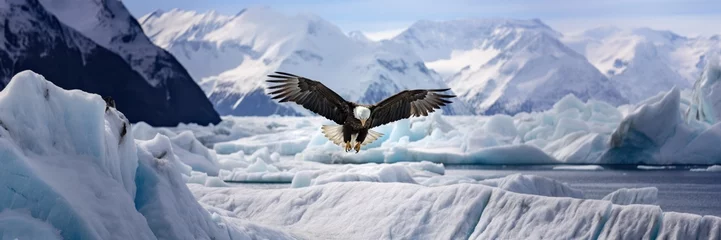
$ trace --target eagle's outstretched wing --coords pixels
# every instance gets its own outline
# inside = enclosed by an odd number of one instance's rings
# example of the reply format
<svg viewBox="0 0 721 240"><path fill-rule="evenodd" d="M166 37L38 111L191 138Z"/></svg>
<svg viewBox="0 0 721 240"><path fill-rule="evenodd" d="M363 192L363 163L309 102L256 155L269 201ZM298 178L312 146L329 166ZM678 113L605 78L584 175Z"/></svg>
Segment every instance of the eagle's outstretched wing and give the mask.
<svg viewBox="0 0 721 240"><path fill-rule="evenodd" d="M370 107L371 112L370 123L369 127L371 128L414 116L426 116L430 113L452 102L446 99L456 97L455 95L445 95L440 93L451 89L426 89L422 90L406 90L389 97Z"/></svg>
<svg viewBox="0 0 721 240"><path fill-rule="evenodd" d="M268 83L280 83L279 85L269 86L268 89L272 91L267 94L272 95L272 99L280 99L280 102L284 102L291 101L303 106L307 109L339 124L343 124L350 111L350 103L321 83L304 77L282 72L274 72L280 75L268 75L268 77L279 78L267 80Z"/></svg>

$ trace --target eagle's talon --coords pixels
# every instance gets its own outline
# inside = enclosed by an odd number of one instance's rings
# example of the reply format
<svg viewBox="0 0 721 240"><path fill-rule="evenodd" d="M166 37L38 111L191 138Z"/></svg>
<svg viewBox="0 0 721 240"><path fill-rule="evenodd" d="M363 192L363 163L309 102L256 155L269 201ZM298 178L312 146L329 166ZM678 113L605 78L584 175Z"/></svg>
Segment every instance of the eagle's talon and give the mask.
<svg viewBox="0 0 721 240"><path fill-rule="evenodd" d="M345 145L344 150L345 148L345 152L349 152L352 148L351 144L349 143L351 142L346 142Z"/></svg>
<svg viewBox="0 0 721 240"><path fill-rule="evenodd" d="M354 149L356 152L357 153L360 151L361 145L360 143L356 143L355 147L354 148Z"/></svg>

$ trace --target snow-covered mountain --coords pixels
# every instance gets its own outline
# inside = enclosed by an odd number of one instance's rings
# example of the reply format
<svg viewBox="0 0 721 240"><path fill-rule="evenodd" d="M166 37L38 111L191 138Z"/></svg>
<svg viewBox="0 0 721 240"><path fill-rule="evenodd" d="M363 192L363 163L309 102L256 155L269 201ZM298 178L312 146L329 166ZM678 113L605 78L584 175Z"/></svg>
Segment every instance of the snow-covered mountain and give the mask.
<svg viewBox="0 0 721 240"><path fill-rule="evenodd" d="M563 41L576 51L586 56L589 61L614 82L626 97L633 102L637 102L646 98L668 90L675 86L682 88L687 88L700 77L703 67L704 54L711 48L721 46L718 37L702 37L688 38L669 31L660 31L647 28L627 29L622 29L614 27L601 27L574 34L570 34L564 37Z"/></svg>
<svg viewBox="0 0 721 240"><path fill-rule="evenodd" d="M165 51L152 43L144 34L140 25L119 0L39 0L46 10L52 13L63 23L73 28L103 47L114 52L122 57L133 69L139 73L153 86L158 86L174 79L189 77L173 57Z"/></svg>
<svg viewBox="0 0 721 240"><path fill-rule="evenodd" d="M5 32L0 37L0 78L3 88L13 75L24 70L32 70L52 80L56 85L68 89L78 89L114 98L118 108L133 122L144 121L153 125L174 126L181 122L192 122L200 124L216 123L221 120L197 85L173 56L149 42L137 23L117 0L78 0L74 1L0 0L0 27Z"/></svg>
<svg viewBox="0 0 721 240"><path fill-rule="evenodd" d="M292 104L277 104L266 95L264 91L266 75L278 70L305 76L322 82L348 100L366 103L373 103L404 89L415 88L447 88L446 84L437 73L428 69L422 60L407 46L391 42L368 42L347 36L336 26L314 15L287 16L265 7L247 8L234 16L224 16L214 12L202 13L178 10L151 13L139 19L146 33L158 45L173 53L201 85L219 112L224 115L280 115L308 114L308 112ZM465 114L469 112L463 103L454 103L443 111L450 114Z"/></svg>
<svg viewBox="0 0 721 240"><path fill-rule="evenodd" d="M479 114L505 113L510 114L549 109L556 102L568 94L573 94L582 100L597 99L616 105L627 102L609 80L582 56L566 46L557 39L563 36L538 20L479 19L434 22L430 21L419 21L391 41L410 46L423 58L427 65L445 76L448 83L457 94Z"/></svg>

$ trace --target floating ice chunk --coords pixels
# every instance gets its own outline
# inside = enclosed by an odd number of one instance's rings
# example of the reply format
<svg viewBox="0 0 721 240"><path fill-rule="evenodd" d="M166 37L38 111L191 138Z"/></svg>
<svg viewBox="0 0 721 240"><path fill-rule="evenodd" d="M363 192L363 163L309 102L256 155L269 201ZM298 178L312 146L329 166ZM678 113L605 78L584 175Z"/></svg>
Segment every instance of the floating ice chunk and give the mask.
<svg viewBox="0 0 721 240"><path fill-rule="evenodd" d="M212 220L210 214L199 205L192 194L186 186L186 182L180 172L187 171L190 181L205 178L204 184L213 186L216 184L207 184L209 177L202 174L192 174L188 166L177 160L169 139L163 135L157 135L154 139L146 141L138 140L138 154L139 164L137 172L136 183L138 187L137 196L134 201L136 210L144 215L155 236L160 239L229 239L231 235L237 234L231 230L225 229Z"/></svg>
<svg viewBox="0 0 721 240"><path fill-rule="evenodd" d="M379 168L369 169L371 171L365 172L352 172L331 173L320 175L313 180L313 185L321 185L333 182L354 182L358 181L369 182L389 182L416 183L415 181L408 172L408 167L397 165L384 165Z"/></svg>
<svg viewBox="0 0 721 240"><path fill-rule="evenodd" d="M212 177L208 177L204 183L205 186L208 187L228 187L231 185L229 185L224 181L218 177L216 177L210 176Z"/></svg>
<svg viewBox="0 0 721 240"><path fill-rule="evenodd" d="M589 131L589 128L584 121L578 119L566 118L565 117L559 119L558 123L554 132L551 138L554 139L558 139L563 137L571 133L578 132L583 132L585 133Z"/></svg>
<svg viewBox="0 0 721 240"><path fill-rule="evenodd" d="M433 177L426 178L419 182L419 184L426 186L433 187L438 186L442 186L465 183L474 184L478 183L478 181L474 179L466 177L458 176L431 176Z"/></svg>
<svg viewBox="0 0 721 240"><path fill-rule="evenodd" d="M552 110L557 113L561 113L565 111L570 109L574 109L578 111L578 112L582 112L586 110L587 109L586 104L572 94L568 94L562 98L557 102L553 105Z"/></svg>
<svg viewBox="0 0 721 240"><path fill-rule="evenodd" d="M261 149L266 148L273 152L277 152L283 155L293 155L300 152L307 147L311 139L312 133L306 129L301 129L299 130L291 131L287 134L268 134L258 135L246 138L242 138L234 141L217 143L214 146L215 151L220 154L229 154L240 151L249 152L253 152Z"/></svg>
<svg viewBox="0 0 721 240"><path fill-rule="evenodd" d="M552 179L531 175L513 174L502 178L483 180L478 183L495 187L512 192L536 195L542 196L563 197L583 198L583 192L579 190L572 188L566 184Z"/></svg>
<svg viewBox="0 0 721 240"><path fill-rule="evenodd" d="M566 163L597 163L600 157L607 148L607 138L603 135L593 133L575 132L565 136L546 145L543 150L552 154L552 157Z"/></svg>
<svg viewBox="0 0 721 240"><path fill-rule="evenodd" d="M512 139L517 136L517 131L513 118L507 115L492 115L484 125L484 129L486 133L490 133L505 137Z"/></svg>
<svg viewBox="0 0 721 240"><path fill-rule="evenodd" d="M685 164L710 164L717 163L721 154L721 148L715 147L711 143L721 142L721 122L706 129L699 129L688 125L682 120L679 108L680 94L678 89L674 88L666 94L649 99L632 113L628 115L614 132L611 138L609 150L600 159L604 163L639 164L637 163L670 164L682 159Z"/></svg>
<svg viewBox="0 0 721 240"><path fill-rule="evenodd" d="M426 171L442 175L445 174L445 168L443 164L437 164L427 161L422 161L420 162L412 162L407 164L408 167L414 168L418 170Z"/></svg>
<svg viewBox="0 0 721 240"><path fill-rule="evenodd" d="M164 135L157 134L153 139L145 141L136 140L136 143L139 150L137 155L141 158L146 158L157 159L159 164L167 165L176 169L177 172L186 176L191 176L192 168L181 161L174 151L170 139Z"/></svg>
<svg viewBox="0 0 721 240"><path fill-rule="evenodd" d="M292 187L303 187L326 184L333 182L353 182L357 181L374 182L392 182L417 183L417 179L426 179L443 174L445 170L442 164L436 164L429 162L420 162L416 163L406 163L378 164L370 163L368 164L354 165L327 166L322 168L310 169L305 169L297 172L292 181Z"/></svg>
<svg viewBox="0 0 721 240"><path fill-rule="evenodd" d="M212 207L219 207L231 212L239 219L246 219L255 223L274 226L284 229L296 235L311 239L351 239L465 239L473 229L491 193L491 188L468 184L429 188L414 184L398 183L385 183L347 182L345 183L332 183L320 186L288 190L266 190L228 188L206 188L196 185L189 186L201 202Z"/></svg>
<svg viewBox="0 0 721 240"><path fill-rule="evenodd" d="M601 166L597 165L564 165L562 166L556 166L552 168L555 170L571 170L590 171L600 171L605 169Z"/></svg>
<svg viewBox="0 0 721 240"><path fill-rule="evenodd" d="M315 172L309 171L301 171L296 173L291 182L291 188L298 188L311 186L314 173Z"/></svg>
<svg viewBox="0 0 721 240"><path fill-rule="evenodd" d="M632 189L624 188L619 189L605 196L602 200L608 200L615 204L623 205L638 204L648 204L653 205L657 204L658 189L655 187L647 187L643 188L636 188Z"/></svg>
<svg viewBox="0 0 721 240"><path fill-rule="evenodd" d="M700 171L717 172L721 172L721 165L714 165L707 168L696 168L690 170L692 171Z"/></svg>
<svg viewBox="0 0 721 240"><path fill-rule="evenodd" d="M216 175L219 169L217 160L214 152L212 152L196 139L195 135L190 131L184 131L179 134L170 138L173 145L174 151L181 161L196 171L202 171L214 176Z"/></svg>
<svg viewBox="0 0 721 240"><path fill-rule="evenodd" d="M186 182L188 183L205 184L206 181L208 177L207 173L201 172L192 171Z"/></svg>
<svg viewBox="0 0 721 240"><path fill-rule="evenodd" d="M677 168L674 166L657 166L643 165L639 165L638 164L637 169L642 170L657 170L670 169Z"/></svg>

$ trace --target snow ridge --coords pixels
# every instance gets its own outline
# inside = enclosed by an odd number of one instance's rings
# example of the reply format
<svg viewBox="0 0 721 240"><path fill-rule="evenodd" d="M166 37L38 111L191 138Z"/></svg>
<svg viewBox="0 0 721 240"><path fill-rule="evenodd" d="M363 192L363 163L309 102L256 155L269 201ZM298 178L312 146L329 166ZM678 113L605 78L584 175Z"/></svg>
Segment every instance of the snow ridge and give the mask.
<svg viewBox="0 0 721 240"><path fill-rule="evenodd" d="M444 74L449 85L477 114L512 114L550 109L553 104L569 93L583 100L593 99L605 101L614 105L622 104L627 102L605 76L600 73L580 55L566 46L557 39L562 36L538 20L512 20L500 19L476 20L470 19L438 22L420 21L398 36L393 41L411 46L422 56L429 66Z"/></svg>
<svg viewBox="0 0 721 240"><path fill-rule="evenodd" d="M635 103L675 87L682 89L687 88L700 77L709 50L721 46L721 42L718 38L701 36L692 38L684 37L669 31L663 31L646 28L624 29L612 27L602 27L564 36L561 40L576 51L586 56L590 62L611 80L631 103Z"/></svg>
<svg viewBox="0 0 721 240"><path fill-rule="evenodd" d="M292 104L279 105L264 95L265 76L275 71L284 71L319 80L348 100L366 103L373 103L404 89L419 88L443 88L447 87L438 74L428 69L410 48L391 42L360 42L351 38L334 25L314 15L303 15L287 16L268 8L252 7L232 16L223 16L213 12L204 13L176 10L161 13L157 12L142 17L141 21L145 30L157 44L166 48L178 58L200 84L221 114L242 115L309 115L308 111ZM468 114L468 109L461 103L454 103L443 111L449 114Z"/></svg>

